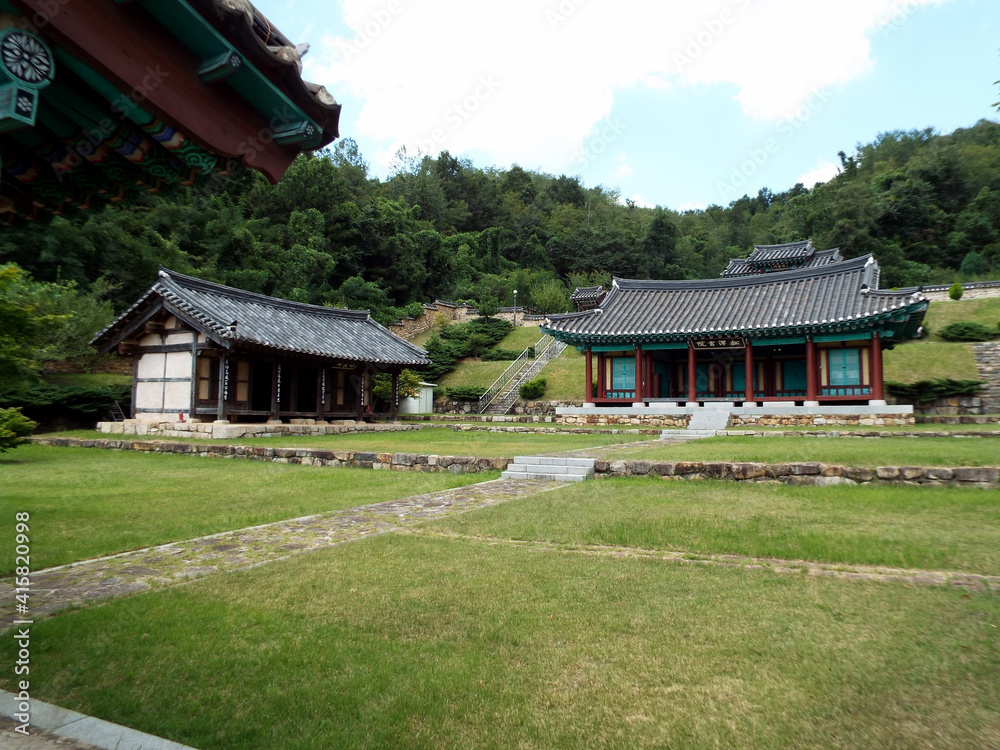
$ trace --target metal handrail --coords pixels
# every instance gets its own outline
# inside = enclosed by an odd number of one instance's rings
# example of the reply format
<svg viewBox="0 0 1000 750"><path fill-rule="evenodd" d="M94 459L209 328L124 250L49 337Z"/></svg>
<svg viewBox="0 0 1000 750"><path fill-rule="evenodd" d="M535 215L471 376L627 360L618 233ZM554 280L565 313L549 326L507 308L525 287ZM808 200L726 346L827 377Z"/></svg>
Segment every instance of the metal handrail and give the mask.
<svg viewBox="0 0 1000 750"><path fill-rule="evenodd" d="M522 361L528 359L539 359L556 340L551 336L547 334L532 346L525 349L521 354L494 382L490 387L480 398L477 403L477 408L480 413L484 412L511 381L520 373L524 366Z"/></svg>

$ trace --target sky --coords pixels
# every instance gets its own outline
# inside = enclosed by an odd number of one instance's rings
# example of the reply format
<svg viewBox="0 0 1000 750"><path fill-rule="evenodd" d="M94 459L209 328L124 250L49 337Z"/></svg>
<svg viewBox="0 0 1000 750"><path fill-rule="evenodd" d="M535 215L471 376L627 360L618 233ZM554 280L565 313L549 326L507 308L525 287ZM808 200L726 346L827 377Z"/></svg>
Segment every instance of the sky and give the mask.
<svg viewBox="0 0 1000 750"><path fill-rule="evenodd" d="M983 0L506 0L502 3L461 0L253 0L257 8L293 42L311 44L303 62L305 79L323 84L342 105L341 137L355 139L374 176L391 176L397 152L438 154L443 149L485 168L519 166L555 175L576 175L586 187L601 186L641 205L690 210L728 202L766 187L778 193L802 181L808 188L837 174L839 156L887 131L932 128L942 133L1000 116L994 105L1000 93L1000 1Z"/></svg>

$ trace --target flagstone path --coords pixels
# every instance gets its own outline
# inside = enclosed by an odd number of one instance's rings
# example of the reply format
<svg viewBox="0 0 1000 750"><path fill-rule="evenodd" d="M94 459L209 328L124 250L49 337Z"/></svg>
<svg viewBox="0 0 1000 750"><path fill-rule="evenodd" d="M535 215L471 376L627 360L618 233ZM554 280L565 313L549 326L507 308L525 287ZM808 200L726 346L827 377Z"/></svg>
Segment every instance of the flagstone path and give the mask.
<svg viewBox="0 0 1000 750"><path fill-rule="evenodd" d="M199 578L285 559L290 556L410 527L428 519L441 518L558 488L565 485L554 481L499 479L468 486L210 535L34 572L31 577L28 614L16 614L12 580L0 581L0 630L9 627L14 619L37 619L68 607L81 606L96 601L184 583Z"/></svg>

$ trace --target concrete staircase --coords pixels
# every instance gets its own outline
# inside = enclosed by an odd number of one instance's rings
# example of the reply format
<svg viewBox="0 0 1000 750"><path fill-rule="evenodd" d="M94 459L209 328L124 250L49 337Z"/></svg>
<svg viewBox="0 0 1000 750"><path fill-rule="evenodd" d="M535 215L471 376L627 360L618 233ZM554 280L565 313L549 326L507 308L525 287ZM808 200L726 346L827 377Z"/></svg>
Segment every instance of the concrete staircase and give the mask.
<svg viewBox="0 0 1000 750"><path fill-rule="evenodd" d="M525 479L541 479L572 482L579 482L593 477L595 459L534 456L517 456L502 474L502 478Z"/></svg>
<svg viewBox="0 0 1000 750"><path fill-rule="evenodd" d="M482 413L491 414L506 414L519 397L519 389L522 384L536 377L546 364L559 356L566 349L566 343L558 341L552 341L539 356L533 360L529 360L530 364L519 371L505 384L496 398Z"/></svg>
<svg viewBox="0 0 1000 750"><path fill-rule="evenodd" d="M676 441L686 441L710 437L714 437L719 430L725 430L729 425L731 417L728 404L717 406L709 404L692 414L687 429L683 430L662 430L661 439Z"/></svg>

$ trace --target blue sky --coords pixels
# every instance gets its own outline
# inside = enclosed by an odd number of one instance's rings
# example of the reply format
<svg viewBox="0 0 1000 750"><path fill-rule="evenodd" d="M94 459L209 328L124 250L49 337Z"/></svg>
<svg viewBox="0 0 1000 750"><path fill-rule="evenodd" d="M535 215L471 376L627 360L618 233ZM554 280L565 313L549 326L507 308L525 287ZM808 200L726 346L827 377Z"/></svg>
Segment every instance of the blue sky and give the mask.
<svg viewBox="0 0 1000 750"><path fill-rule="evenodd" d="M722 204L766 186L778 193L801 181L810 186L837 173L838 155L886 130L934 128L942 133L999 115L991 104L1000 98L1000 3L995 0L711 0L696 3L671 0L507 0L503 3L457 0L254 0L254 4L293 41L312 45L303 62L305 78L324 84L343 106L341 136L354 138L375 175L388 177L398 148L435 154L444 148L481 166L514 164L555 174L578 175L587 186L602 185L644 205L660 205L677 210Z"/></svg>

